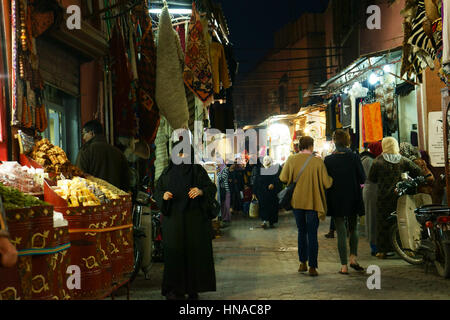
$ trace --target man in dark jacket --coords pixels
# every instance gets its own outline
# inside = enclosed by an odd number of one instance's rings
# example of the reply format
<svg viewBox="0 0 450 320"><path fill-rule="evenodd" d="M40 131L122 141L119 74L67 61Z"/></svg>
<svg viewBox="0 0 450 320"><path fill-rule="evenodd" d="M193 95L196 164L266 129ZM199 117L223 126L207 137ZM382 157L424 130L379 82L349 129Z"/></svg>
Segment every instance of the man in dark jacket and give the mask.
<svg viewBox="0 0 450 320"><path fill-rule="evenodd" d="M103 128L100 122L96 120L88 121L83 127L82 132L82 138L85 143L81 148L78 154L76 165L86 173L104 180L125 191L129 191L130 187L130 177L129 168L127 160L121 151L117 148L107 143L106 139L103 133Z"/></svg>

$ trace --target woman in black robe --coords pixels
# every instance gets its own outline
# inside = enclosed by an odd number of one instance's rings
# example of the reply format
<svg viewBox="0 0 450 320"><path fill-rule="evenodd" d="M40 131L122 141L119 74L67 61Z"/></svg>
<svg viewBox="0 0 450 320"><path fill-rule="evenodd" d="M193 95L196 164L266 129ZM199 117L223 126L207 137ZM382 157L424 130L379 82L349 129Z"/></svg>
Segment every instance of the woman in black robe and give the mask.
<svg viewBox="0 0 450 320"><path fill-rule="evenodd" d="M163 172L157 182L155 193L155 198L164 217L162 224L164 259L164 270L162 288L162 294L168 299L185 299L185 294L189 294L189 299L198 299L198 292L216 291L216 282L212 247L211 222L208 213L210 200L215 198L216 186L210 179L206 171L201 165L193 164L193 149L191 148L191 164L175 164L171 161L169 165ZM183 158L187 156L180 154Z"/></svg>
<svg viewBox="0 0 450 320"><path fill-rule="evenodd" d="M253 191L257 198L259 203L259 215L262 222L261 227L265 229L270 226L273 229L274 224L278 222L278 214L279 208L277 195L281 190L281 183L279 179L280 168L272 166L272 159L268 156L266 156L263 161L263 168L259 168L259 172L256 176Z"/></svg>

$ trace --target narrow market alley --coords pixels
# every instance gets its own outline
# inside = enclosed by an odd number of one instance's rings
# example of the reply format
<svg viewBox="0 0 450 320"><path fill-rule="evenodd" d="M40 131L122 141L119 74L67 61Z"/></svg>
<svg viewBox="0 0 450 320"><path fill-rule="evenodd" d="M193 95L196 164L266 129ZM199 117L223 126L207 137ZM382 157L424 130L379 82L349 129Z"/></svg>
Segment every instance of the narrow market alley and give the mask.
<svg viewBox="0 0 450 320"><path fill-rule="evenodd" d="M234 215L232 225L222 230L222 237L213 240L217 286L217 292L200 293L200 300L317 300L361 299L368 300L412 299L437 300L450 298L450 281L439 277L434 267L430 267L429 272L425 273L423 266L412 266L396 256L382 260L371 256L368 242L364 236L360 236L359 249L359 262L362 266L377 265L381 270L381 289L368 290L366 281L371 275L350 269L350 275L338 275L339 265L336 238L328 239L323 236L328 232L329 218L320 224L318 235L319 241L319 277L310 277L307 273L303 274L298 273L297 232L294 218L291 212L280 212L279 223L276 228L265 230L259 227L259 220ZM163 267L163 263L154 263L150 272L150 279L146 280L141 272L131 286L130 300L165 300L160 291ZM122 287L115 298L121 300L126 299L126 290Z"/></svg>

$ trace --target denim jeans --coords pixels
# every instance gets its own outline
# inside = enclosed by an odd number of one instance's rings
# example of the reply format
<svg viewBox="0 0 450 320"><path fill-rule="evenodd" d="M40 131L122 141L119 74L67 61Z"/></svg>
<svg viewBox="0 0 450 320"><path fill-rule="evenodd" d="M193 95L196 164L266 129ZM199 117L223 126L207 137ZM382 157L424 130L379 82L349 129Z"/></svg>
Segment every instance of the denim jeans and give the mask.
<svg viewBox="0 0 450 320"><path fill-rule="evenodd" d="M305 263L308 261L309 266L314 268L318 268L318 243L317 234L319 223L318 215L316 211L299 209L294 209L293 212L295 217L298 230L298 253L300 262Z"/></svg>
<svg viewBox="0 0 450 320"><path fill-rule="evenodd" d="M248 216L249 215L249 211L250 203L252 202L244 202L243 205L243 213L246 215L244 216Z"/></svg>

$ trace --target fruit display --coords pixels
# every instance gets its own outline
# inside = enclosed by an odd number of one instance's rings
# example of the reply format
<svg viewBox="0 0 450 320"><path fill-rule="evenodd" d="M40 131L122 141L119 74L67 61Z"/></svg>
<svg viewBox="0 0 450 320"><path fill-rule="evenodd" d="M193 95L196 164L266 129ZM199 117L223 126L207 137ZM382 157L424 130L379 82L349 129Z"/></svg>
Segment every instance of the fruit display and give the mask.
<svg viewBox="0 0 450 320"><path fill-rule="evenodd" d="M44 179L48 178L48 174L45 174L43 169L30 168L23 166L16 162L12 162L5 161L0 166L0 181L3 185L11 187L17 189L22 192L32 194L43 194L43 187Z"/></svg>
<svg viewBox="0 0 450 320"><path fill-rule="evenodd" d="M9 187L4 185L0 182L0 192L5 210L15 209L26 208L34 206L48 206L49 204L43 201L42 201L35 197L30 195L27 195L14 188Z"/></svg>
<svg viewBox="0 0 450 320"><path fill-rule="evenodd" d="M67 201L70 207L87 206L94 206L106 203L114 199L119 199L119 194L103 185L98 184L94 181L79 177L76 177L70 180L68 179L58 181L57 186L53 187L55 193Z"/></svg>
<svg viewBox="0 0 450 320"><path fill-rule="evenodd" d="M30 154L31 158L44 168L46 172L50 172L58 174L62 174L66 178L71 178L75 176L84 176L83 172L77 167L72 164L69 160L64 150L57 146L54 146L49 140L44 138L37 142L35 144L31 153Z"/></svg>

